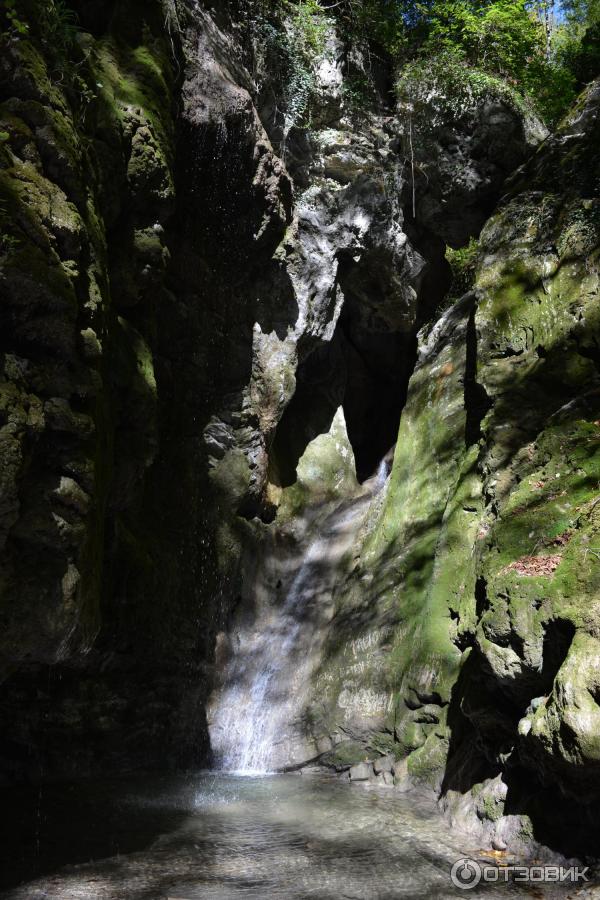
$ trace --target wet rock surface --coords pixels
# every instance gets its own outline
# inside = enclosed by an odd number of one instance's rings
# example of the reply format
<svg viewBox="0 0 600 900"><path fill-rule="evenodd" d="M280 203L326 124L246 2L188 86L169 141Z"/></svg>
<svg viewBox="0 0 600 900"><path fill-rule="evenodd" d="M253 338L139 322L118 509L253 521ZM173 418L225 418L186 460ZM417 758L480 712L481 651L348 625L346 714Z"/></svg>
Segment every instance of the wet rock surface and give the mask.
<svg viewBox="0 0 600 900"><path fill-rule="evenodd" d="M363 758L365 748L390 749L405 760L408 778L432 786L453 820L479 829L487 841L519 848L537 841L573 852L594 852L597 824L592 808L598 785L595 758L596 639L594 613L598 574L594 555L597 508L597 365L591 348L597 342L597 273L596 172L597 86L593 86L556 136L549 139L511 183L510 194L484 228L476 289L445 312L433 327L422 332L388 487L371 509L370 524L354 550L354 563L337 589L337 630L326 653L311 712L325 732L342 727L355 739L353 763Z"/></svg>

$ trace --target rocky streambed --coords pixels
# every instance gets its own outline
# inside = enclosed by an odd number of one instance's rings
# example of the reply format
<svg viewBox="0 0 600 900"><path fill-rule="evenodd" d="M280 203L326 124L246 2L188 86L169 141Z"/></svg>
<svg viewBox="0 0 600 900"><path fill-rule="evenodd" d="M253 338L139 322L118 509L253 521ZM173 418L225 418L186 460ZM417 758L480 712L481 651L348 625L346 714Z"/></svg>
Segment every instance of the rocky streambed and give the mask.
<svg viewBox="0 0 600 900"><path fill-rule="evenodd" d="M419 796L403 797L381 789L339 784L335 779L313 775L235 777L213 772L183 777L133 778L52 788L4 808L2 839L4 850L9 850L7 867L2 871L3 900L213 900L272 897L278 900L338 900L343 897L383 900L429 896L449 899L465 894L451 882L451 866L464 856L479 860L482 865L513 862L513 858L483 853L475 841L457 830L450 831L431 801ZM476 887L469 894L488 897L531 896L531 889L511 883ZM566 891L548 886L547 891L535 887L536 896L566 896ZM570 897L591 896L570 885ZM8 887L23 878L21 886Z"/></svg>

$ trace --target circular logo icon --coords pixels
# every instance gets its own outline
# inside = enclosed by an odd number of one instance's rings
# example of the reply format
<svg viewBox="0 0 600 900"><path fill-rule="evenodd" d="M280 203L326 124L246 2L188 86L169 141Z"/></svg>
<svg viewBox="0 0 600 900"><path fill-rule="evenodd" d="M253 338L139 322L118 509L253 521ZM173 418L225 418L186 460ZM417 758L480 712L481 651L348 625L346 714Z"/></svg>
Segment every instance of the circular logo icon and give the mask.
<svg viewBox="0 0 600 900"><path fill-rule="evenodd" d="M478 862L468 858L463 858L454 863L451 870L451 879L453 884L460 889L467 890L471 889L478 885L482 876L482 872L481 867Z"/></svg>

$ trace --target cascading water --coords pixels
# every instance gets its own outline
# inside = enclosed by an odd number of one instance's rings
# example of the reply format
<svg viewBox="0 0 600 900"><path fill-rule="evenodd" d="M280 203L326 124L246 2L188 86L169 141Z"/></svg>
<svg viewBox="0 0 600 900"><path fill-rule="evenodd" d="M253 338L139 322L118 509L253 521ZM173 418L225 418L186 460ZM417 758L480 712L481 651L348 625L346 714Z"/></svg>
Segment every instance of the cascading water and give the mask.
<svg viewBox="0 0 600 900"><path fill-rule="evenodd" d="M229 771L249 773L264 773L306 760L312 755L303 736L301 716L312 674L317 666L328 623L333 613L332 592L344 556L350 548L373 495L382 489L388 469L383 462L376 474L358 497L342 503L328 517L310 543L300 566L291 578L283 602L272 592L260 602L252 623L242 622L233 630L232 639L235 652L222 674L222 686L216 693L209 709L210 735L217 767Z"/></svg>
<svg viewBox="0 0 600 900"><path fill-rule="evenodd" d="M386 483L390 468L388 461L384 458L380 462L374 477L374 492L377 493L383 489Z"/></svg>

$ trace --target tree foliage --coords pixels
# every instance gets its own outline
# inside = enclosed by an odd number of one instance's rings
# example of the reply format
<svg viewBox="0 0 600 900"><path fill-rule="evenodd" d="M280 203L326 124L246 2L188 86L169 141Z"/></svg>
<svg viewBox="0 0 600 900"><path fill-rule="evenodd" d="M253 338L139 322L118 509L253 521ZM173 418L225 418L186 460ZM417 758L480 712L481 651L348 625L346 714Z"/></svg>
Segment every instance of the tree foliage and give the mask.
<svg viewBox="0 0 600 900"><path fill-rule="evenodd" d="M292 24L287 33L287 56L293 61L298 83L293 91L294 120L298 118L298 110L306 107L311 64L323 40L319 22L335 16L350 37L361 41L375 53L392 61L404 89L420 73L433 73L442 88L445 71L449 88L460 86L475 93L487 90L511 94L516 103L527 102L550 124L558 120L582 85L600 74L600 0L254 0L268 18L280 12Z"/></svg>
<svg viewBox="0 0 600 900"><path fill-rule="evenodd" d="M571 72L578 88L600 75L600 0L568 0L562 4L566 21L557 31L554 42L556 55L566 69Z"/></svg>
<svg viewBox="0 0 600 900"><path fill-rule="evenodd" d="M572 100L579 87L600 73L600 0L448 0L321 0L322 7L334 8L348 23L350 28L365 36L394 60L400 74L418 70L418 63L440 70L448 59L452 62L450 75L456 81L456 66L460 65L473 73L473 78L482 84L486 77L500 79L515 93L530 100L550 123L557 119Z"/></svg>
<svg viewBox="0 0 600 900"><path fill-rule="evenodd" d="M473 81L475 86L484 84L485 76L503 81L514 92L524 98L528 97L548 121L556 120L573 98L576 79L564 59L553 52L551 41L551 17L546 3L517 0L445 0L411 5L400 15L406 35L405 42L408 56L431 65L434 58L453 60L451 75L456 81L456 63L465 67L465 79Z"/></svg>

